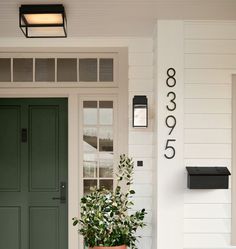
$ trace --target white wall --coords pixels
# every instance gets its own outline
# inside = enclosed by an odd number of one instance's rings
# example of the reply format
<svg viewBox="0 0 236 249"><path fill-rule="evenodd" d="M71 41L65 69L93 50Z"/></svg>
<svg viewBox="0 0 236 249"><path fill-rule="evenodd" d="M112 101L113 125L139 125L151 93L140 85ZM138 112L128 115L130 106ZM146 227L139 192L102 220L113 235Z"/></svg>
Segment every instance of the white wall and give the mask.
<svg viewBox="0 0 236 249"><path fill-rule="evenodd" d="M89 47L128 47L129 55L129 105L129 155L133 157L135 161L140 160L144 161L144 167L135 167L134 189L136 190L135 201L134 199L135 205L134 209L146 208L148 214L146 219L147 225L142 231L138 231L138 234L142 236L138 247L144 249L150 249L152 245L152 197L153 193L152 189L153 139L152 122L153 124L152 116L150 119L150 126L146 129L133 129L131 124L132 114L132 101L133 95L147 95L148 97L150 114L153 112L153 106L152 102L153 92L153 43L152 38L129 37L125 38L115 37L102 37L102 38L58 39L43 39L44 44L41 39L24 39L0 38L0 48L7 48L4 50L14 52L14 47L22 47L26 48L31 47L54 47L67 47L71 48L76 47L86 47L89 52ZM69 220L70 228L70 240L76 240L75 228L73 227L71 222ZM69 241L73 248L69 249L77 249L76 247L77 241ZM74 102L76 105L77 101Z"/></svg>
<svg viewBox="0 0 236 249"><path fill-rule="evenodd" d="M231 189L225 190L187 190L187 181L186 166L227 166L231 171L231 94L232 74L236 74L236 22L202 21L157 21L157 36L154 34L154 43L158 48L154 55L158 63L154 65L157 78L154 82L158 85L155 93L157 114L156 119L155 139L157 146L155 152L157 156L156 173L156 191L157 199L156 203L157 209L157 231L154 230L154 240L157 244L157 249L203 249L226 249L235 248L230 245L231 233ZM184 141L179 141L177 151L184 147L183 163L179 165L164 160L163 153L165 142L168 137L165 130L164 120L167 114L165 109L166 101L166 90L164 74L168 64L178 68L177 72L184 73L183 81L177 81L184 89L184 93L176 96L184 103L184 118L180 114L176 114L177 121L183 119L183 127L179 126L184 132ZM179 187L178 180L170 177L174 175L178 178L184 179L182 190L178 192L173 186ZM178 67L181 60L185 60L182 69ZM174 215L182 217L182 221L176 219ZM183 44L183 51L181 51L181 39ZM181 31L181 24L184 31Z"/></svg>
<svg viewBox="0 0 236 249"><path fill-rule="evenodd" d="M231 92L232 74L236 73L236 22L190 22L184 22L185 30L184 37L185 79L185 96L184 94L185 108L184 130L185 138L185 166L227 166L231 171ZM184 248L229 248L231 236L231 190L191 190L185 189L184 220Z"/></svg>

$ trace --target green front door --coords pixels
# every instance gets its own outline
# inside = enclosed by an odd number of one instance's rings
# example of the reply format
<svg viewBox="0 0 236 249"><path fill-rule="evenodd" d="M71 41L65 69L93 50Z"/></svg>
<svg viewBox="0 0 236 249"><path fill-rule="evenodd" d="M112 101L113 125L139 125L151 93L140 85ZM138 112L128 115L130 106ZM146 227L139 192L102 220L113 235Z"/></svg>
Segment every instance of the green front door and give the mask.
<svg viewBox="0 0 236 249"><path fill-rule="evenodd" d="M67 99L0 99L0 249L67 249L67 172Z"/></svg>

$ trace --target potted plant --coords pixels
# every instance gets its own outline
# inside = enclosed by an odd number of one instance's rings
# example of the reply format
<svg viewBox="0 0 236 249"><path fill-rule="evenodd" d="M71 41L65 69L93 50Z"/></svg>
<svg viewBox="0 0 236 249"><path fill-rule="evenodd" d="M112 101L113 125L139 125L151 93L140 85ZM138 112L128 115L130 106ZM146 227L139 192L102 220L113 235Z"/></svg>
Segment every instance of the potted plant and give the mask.
<svg viewBox="0 0 236 249"><path fill-rule="evenodd" d="M133 205L132 198L136 191L128 189L130 184L131 186L133 179L134 164L132 159L124 155L121 155L118 167L117 180L117 184L113 192L104 188L99 189L97 188L92 188L90 193L81 198L81 211L80 218L73 218L73 226L79 225L79 232L84 238L85 245L90 248L99 249L103 249L111 246L114 249L125 249L127 246L134 249L137 248L135 244L138 236L135 234L138 228L145 226L144 219L145 213L146 215L145 209L129 214L129 210ZM125 192L121 186L123 182L127 186Z"/></svg>

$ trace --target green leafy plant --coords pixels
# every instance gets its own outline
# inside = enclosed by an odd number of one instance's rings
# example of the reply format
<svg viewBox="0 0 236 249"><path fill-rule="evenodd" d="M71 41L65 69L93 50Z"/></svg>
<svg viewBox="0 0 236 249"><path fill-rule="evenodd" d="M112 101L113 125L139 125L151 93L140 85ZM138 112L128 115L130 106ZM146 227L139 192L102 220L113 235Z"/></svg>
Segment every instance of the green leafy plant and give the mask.
<svg viewBox="0 0 236 249"><path fill-rule="evenodd" d="M144 227L145 223L143 222L145 214L146 214L145 209L129 214L129 210L134 204L132 198L136 191L128 189L124 192L122 191L121 182L125 182L128 186L132 184L133 180L134 164L132 159L124 155L121 155L118 167L117 180L117 184L114 191L111 191L104 188L99 189L97 188L92 188L90 194L84 196L81 200L81 211L80 218L73 217L73 226L79 225L79 233L83 235L86 246L90 247L99 246L113 246L126 245L133 249L137 248L135 242L139 236L136 236L136 232L139 227Z"/></svg>

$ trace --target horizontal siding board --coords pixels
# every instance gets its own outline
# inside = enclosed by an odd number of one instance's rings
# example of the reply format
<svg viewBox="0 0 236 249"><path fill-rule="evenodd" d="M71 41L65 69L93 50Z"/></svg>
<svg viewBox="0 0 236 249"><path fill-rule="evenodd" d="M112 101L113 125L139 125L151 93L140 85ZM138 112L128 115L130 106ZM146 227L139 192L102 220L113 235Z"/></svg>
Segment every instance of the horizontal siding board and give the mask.
<svg viewBox="0 0 236 249"><path fill-rule="evenodd" d="M203 189L204 190L190 189L185 189L184 200L186 205L187 204L211 204L215 203L220 204L230 204L231 202L231 191L228 189L213 190L209 190Z"/></svg>
<svg viewBox="0 0 236 249"><path fill-rule="evenodd" d="M146 184L151 182L152 181L152 177L153 177L152 171L135 171L134 174L134 183L137 184Z"/></svg>
<svg viewBox="0 0 236 249"><path fill-rule="evenodd" d="M138 240L136 244L138 248L143 249L148 249L152 248L152 238L150 237L140 237L142 238L138 238Z"/></svg>
<svg viewBox="0 0 236 249"><path fill-rule="evenodd" d="M140 210L144 208L148 210L152 210L152 197L136 197L136 195L133 199L134 204L133 209L136 210Z"/></svg>
<svg viewBox="0 0 236 249"><path fill-rule="evenodd" d="M187 233L230 233L231 231L231 219L185 219L184 222L184 232Z"/></svg>
<svg viewBox="0 0 236 249"><path fill-rule="evenodd" d="M152 81L153 77L153 68L148 66L144 67L146 66L133 66L129 67L129 79L149 79L147 80L151 79Z"/></svg>
<svg viewBox="0 0 236 249"><path fill-rule="evenodd" d="M193 219L230 219L231 217L231 204L208 204L204 203L202 204L185 204L184 207L184 218Z"/></svg>
<svg viewBox="0 0 236 249"><path fill-rule="evenodd" d="M231 100L229 99L185 99L184 103L185 109L185 113L196 113L200 114L205 113L217 113L221 114L231 113Z"/></svg>
<svg viewBox="0 0 236 249"><path fill-rule="evenodd" d="M189 144L194 143L198 143L202 144L207 143L205 144L214 143L220 143L218 144L225 143L231 143L231 129L185 129L184 133L185 143Z"/></svg>
<svg viewBox="0 0 236 249"><path fill-rule="evenodd" d="M231 156L231 145L229 144L185 144L184 148L184 152L185 158L230 158Z"/></svg>
<svg viewBox="0 0 236 249"><path fill-rule="evenodd" d="M230 234L185 234L184 237L184 247L186 248L190 247L191 248L205 248L210 247L215 249L216 248L220 249L223 247L230 245Z"/></svg>
<svg viewBox="0 0 236 249"><path fill-rule="evenodd" d="M143 236L150 237L152 236L152 224L150 223L146 223L146 226L142 228L138 228L136 233L138 237L139 236Z"/></svg>
<svg viewBox="0 0 236 249"><path fill-rule="evenodd" d="M184 31L185 39L212 39L216 40L218 39L222 40L227 39L236 39L236 35L235 22L224 22L222 21L218 22L218 21L214 22L214 21L193 22L189 21L191 22L185 22L185 33Z"/></svg>
<svg viewBox="0 0 236 249"><path fill-rule="evenodd" d="M232 82L232 74L236 74L236 69L208 69L204 68L198 69L194 68L196 69L185 69L185 84L231 84Z"/></svg>
<svg viewBox="0 0 236 249"><path fill-rule="evenodd" d="M129 63L129 65L132 66L148 66L152 67L153 65L153 53L129 53L129 59L128 57Z"/></svg>
<svg viewBox="0 0 236 249"><path fill-rule="evenodd" d="M131 53L149 53L153 51L153 39L149 38L133 38L135 39L130 39L125 43L127 44L121 44L119 45L127 46L128 43L128 45L130 54Z"/></svg>
<svg viewBox="0 0 236 249"><path fill-rule="evenodd" d="M198 54L185 54L185 67L188 68L204 68L223 69L236 69L236 55L220 55L216 54L212 55Z"/></svg>
<svg viewBox="0 0 236 249"><path fill-rule="evenodd" d="M218 129L222 128L223 129L230 129L231 127L231 114L226 114L222 113L224 114L185 114L184 117L184 124L185 128L192 129L190 128L202 129L213 128Z"/></svg>
<svg viewBox="0 0 236 249"><path fill-rule="evenodd" d="M149 184L147 183L142 184L138 184L137 180L136 182L137 183L130 187L134 190L135 190L135 196L140 197L152 197L153 192L153 188L151 183L150 185L150 178L149 180Z"/></svg>
<svg viewBox="0 0 236 249"><path fill-rule="evenodd" d="M231 86L229 85L212 85L192 84L186 84L184 89L185 97L186 98L211 98L209 99L214 98L230 99L231 97Z"/></svg>
<svg viewBox="0 0 236 249"><path fill-rule="evenodd" d="M130 133L129 131L129 142L130 146L131 144L136 145L134 144L139 145L152 145L153 141L153 132L148 132L144 131L144 132L131 131Z"/></svg>
<svg viewBox="0 0 236 249"><path fill-rule="evenodd" d="M153 148L152 147L154 146L150 145L130 145L129 148L129 154L133 157L144 157L151 158L152 156L152 152Z"/></svg>
<svg viewBox="0 0 236 249"><path fill-rule="evenodd" d="M185 43L185 53L190 53L216 54L236 54L236 39L234 40L186 40Z"/></svg>
<svg viewBox="0 0 236 249"><path fill-rule="evenodd" d="M138 91L142 92L146 91L150 92L153 91L153 80L151 79L130 79L129 82L129 91Z"/></svg>

